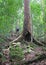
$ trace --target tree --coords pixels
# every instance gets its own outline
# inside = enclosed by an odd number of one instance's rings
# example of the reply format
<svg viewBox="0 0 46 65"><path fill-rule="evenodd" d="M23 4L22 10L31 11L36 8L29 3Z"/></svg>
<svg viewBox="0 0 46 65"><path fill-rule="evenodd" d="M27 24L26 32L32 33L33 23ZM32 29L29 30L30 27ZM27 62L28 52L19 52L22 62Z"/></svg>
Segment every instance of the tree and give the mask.
<svg viewBox="0 0 46 65"><path fill-rule="evenodd" d="M43 23L44 27L44 41L46 45L46 1L44 0L41 1L42 9L43 17L44 25Z"/></svg>
<svg viewBox="0 0 46 65"><path fill-rule="evenodd" d="M30 18L30 5L29 7L30 3L29 5L30 0L24 0L24 21L23 32L23 36L26 41L31 41L31 35L32 29L32 25L30 21L31 21Z"/></svg>
<svg viewBox="0 0 46 65"><path fill-rule="evenodd" d="M24 0L24 22L22 35L21 35L16 39L15 39L11 42L10 43L14 42L15 41L16 42L21 41L19 42L23 41L24 38L24 41L31 42L33 38L33 42L37 44L38 45L42 45L43 47L44 44L38 40L33 37L32 34L32 22L30 22L31 20L30 13L30 9L29 4L30 0Z"/></svg>
<svg viewBox="0 0 46 65"><path fill-rule="evenodd" d="M16 39L11 42L18 41L20 41L24 39L25 41L30 42L32 38L32 26L31 28L32 25L30 21L31 21L30 18L30 9L29 4L30 6L29 2L30 4L30 0L24 0L24 22L22 35L21 35Z"/></svg>

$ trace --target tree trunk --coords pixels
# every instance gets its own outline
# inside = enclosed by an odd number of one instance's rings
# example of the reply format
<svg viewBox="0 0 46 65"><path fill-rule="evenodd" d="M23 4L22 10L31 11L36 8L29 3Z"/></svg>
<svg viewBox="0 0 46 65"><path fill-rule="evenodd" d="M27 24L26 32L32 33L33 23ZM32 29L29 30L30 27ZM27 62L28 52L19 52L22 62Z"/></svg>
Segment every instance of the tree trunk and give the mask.
<svg viewBox="0 0 46 65"><path fill-rule="evenodd" d="M26 42L27 40L28 42L31 41L31 36L32 32L31 34L32 30L32 26L30 18L30 9L29 4L30 0L24 0L24 21L23 32L23 36Z"/></svg>
<svg viewBox="0 0 46 65"><path fill-rule="evenodd" d="M44 27L44 41L46 45L46 11L45 10L46 6L44 5L46 5L45 0L41 0L41 3L43 15Z"/></svg>

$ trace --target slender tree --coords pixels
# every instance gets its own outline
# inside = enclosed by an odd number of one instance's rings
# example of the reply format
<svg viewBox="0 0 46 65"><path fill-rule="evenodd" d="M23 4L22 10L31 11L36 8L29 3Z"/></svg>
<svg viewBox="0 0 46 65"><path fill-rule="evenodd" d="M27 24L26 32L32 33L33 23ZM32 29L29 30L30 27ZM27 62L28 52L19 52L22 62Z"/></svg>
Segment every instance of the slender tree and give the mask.
<svg viewBox="0 0 46 65"><path fill-rule="evenodd" d="M24 22L22 35L21 35L16 39L15 39L11 42L9 43L11 43L15 41L16 42L21 41L19 42L23 41L23 39L28 42L31 42L32 41L38 45L43 45L43 43L42 43L33 37L32 36L32 22L30 12L30 5L29 7L30 3L29 5L30 1L31 0L24 0Z"/></svg>
<svg viewBox="0 0 46 65"><path fill-rule="evenodd" d="M43 18L44 24L43 23L44 27L44 42L46 45L46 22L45 24L46 20L46 10L45 12L46 8L45 3L46 5L45 0L41 0L42 10L43 14Z"/></svg>
<svg viewBox="0 0 46 65"><path fill-rule="evenodd" d="M31 22L30 9L30 5L29 7L30 0L24 0L24 20L23 33L24 39L27 41L31 41L31 36L32 28L32 24L31 23L33 22Z"/></svg>

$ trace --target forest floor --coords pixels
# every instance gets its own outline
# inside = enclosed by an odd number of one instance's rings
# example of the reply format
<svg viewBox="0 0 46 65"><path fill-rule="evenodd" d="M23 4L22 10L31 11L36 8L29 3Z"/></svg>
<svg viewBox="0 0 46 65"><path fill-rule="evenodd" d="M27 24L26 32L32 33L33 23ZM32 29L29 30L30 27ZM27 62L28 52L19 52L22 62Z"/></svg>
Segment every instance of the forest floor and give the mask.
<svg viewBox="0 0 46 65"><path fill-rule="evenodd" d="M26 54L26 58L25 59L28 63L26 64L29 65L46 65L46 56L44 58L42 54L45 54L46 55L46 51L44 51L41 47L37 47L33 49L34 50L30 52L32 53ZM43 57L43 58L42 59L42 57ZM30 62L30 61L31 61L32 62ZM28 62L28 61L29 61L29 62Z"/></svg>
<svg viewBox="0 0 46 65"><path fill-rule="evenodd" d="M23 43L19 42L17 43L21 43L20 47L21 45L21 49L22 47L24 51L24 57L22 63L21 61L19 65L46 65L46 47L35 45L37 44L32 43L26 44L24 41ZM3 52L5 52L3 54L5 55L7 60L4 62L3 61L3 65L13 65L14 64L15 65L15 61L13 64L9 61L9 46L6 50L6 47ZM12 38L11 37L11 39L12 39Z"/></svg>

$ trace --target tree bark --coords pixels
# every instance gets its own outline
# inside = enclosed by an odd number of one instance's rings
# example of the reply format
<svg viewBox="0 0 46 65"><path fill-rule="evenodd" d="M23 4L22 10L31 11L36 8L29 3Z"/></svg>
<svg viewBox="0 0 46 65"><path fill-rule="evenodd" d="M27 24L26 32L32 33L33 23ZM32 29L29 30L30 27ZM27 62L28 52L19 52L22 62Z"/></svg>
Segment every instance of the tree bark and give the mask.
<svg viewBox="0 0 46 65"><path fill-rule="evenodd" d="M29 4L30 0L24 0L24 20L23 33L23 38L27 41L31 41L31 38L32 26L30 18L31 18L30 15L30 8Z"/></svg>

